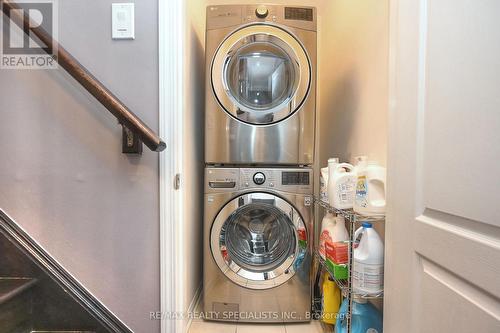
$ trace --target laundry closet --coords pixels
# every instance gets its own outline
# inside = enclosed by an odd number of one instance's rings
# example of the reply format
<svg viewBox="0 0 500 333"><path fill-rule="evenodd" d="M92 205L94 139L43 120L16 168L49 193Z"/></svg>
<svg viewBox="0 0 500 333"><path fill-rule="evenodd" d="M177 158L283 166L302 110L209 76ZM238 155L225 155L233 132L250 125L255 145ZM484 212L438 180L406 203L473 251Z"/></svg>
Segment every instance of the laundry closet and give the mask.
<svg viewBox="0 0 500 333"><path fill-rule="evenodd" d="M449 235L423 229L434 221L452 219L434 212L411 215L421 210L421 202L403 190L405 184L409 191L432 198L438 207L442 204L420 177L424 175L437 182L428 162L434 153L422 158L419 138L436 139L438 130L419 116L418 107L423 108L413 92L425 89L417 74L404 70L422 64L425 51L418 52L419 34L408 28L417 21L409 13L427 9L406 3L390 16L389 1L278 1L273 5L262 3L235 5L230 1L200 1L187 6L194 17L190 29L204 45L203 61L198 53L196 64L205 68L205 75L191 84L200 92L200 79L204 82L205 145L203 187L204 225L202 254L204 294L197 309L215 316L191 322L191 332L204 332L210 329L236 332L262 329L271 332L382 332L382 323L394 330L403 328L412 314L399 315L398 306L430 315L425 306L432 299L425 292L448 292L447 299L456 297L434 281L455 281L445 270L458 271L449 261L443 261L425 239L432 237L444 243ZM352 173L352 178L340 187L351 189L352 203L343 206L330 199L336 186L330 184L337 168L341 169L339 179ZM345 235L328 244L320 242L324 230ZM411 104L391 105L389 95L394 99L416 98ZM444 211L465 217L469 215L448 204ZM422 243L414 243L411 235L404 234L404 226L416 234ZM224 317L224 313L252 313L251 317ZM437 319L419 325L426 328L440 326ZM363 266L375 267L375 276L358 269ZM404 303L402 296L415 297L415 306ZM426 126L430 131L416 136L418 126ZM267 81L262 78L271 67L275 74ZM324 187L331 189L327 196L321 193L321 175ZM307 118L312 113L315 117L313 130ZM411 123L404 121L404 110L408 110ZM268 96L283 96L276 104ZM269 313L269 317L256 317L259 311ZM421 287L425 290L422 300L416 290ZM376 198L368 199L370 188L376 193ZM383 312L394 314L388 323ZM439 123L438 109L431 109ZM413 48L414 53L407 54L404 47ZM439 151L439 147L427 147L427 151ZM400 35L390 30L390 21ZM277 221L273 226L264 225L270 220ZM399 275L408 282L407 291ZM291 35L290 43L279 44ZM192 50L201 51L195 41ZM408 23L397 21L401 15ZM310 35L315 35L316 43L311 42ZM408 80L402 88L399 80ZM479 222L487 219L483 216L477 216ZM388 150L393 158L388 164ZM283 317L272 317L275 311ZM279 236L285 241L272 241ZM427 251L428 258L418 251ZM496 325L491 320L487 327Z"/></svg>

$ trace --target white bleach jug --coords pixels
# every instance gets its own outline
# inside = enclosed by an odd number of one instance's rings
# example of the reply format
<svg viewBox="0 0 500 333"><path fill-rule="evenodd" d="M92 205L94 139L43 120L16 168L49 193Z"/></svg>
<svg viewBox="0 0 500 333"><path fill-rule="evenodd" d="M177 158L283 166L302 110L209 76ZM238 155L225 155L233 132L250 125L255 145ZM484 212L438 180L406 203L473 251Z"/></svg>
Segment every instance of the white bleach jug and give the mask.
<svg viewBox="0 0 500 333"><path fill-rule="evenodd" d="M378 233L372 228L372 224L367 222L363 222L362 227L355 231L355 240L361 235L361 239L358 246L354 249L353 258L353 290L358 293L365 294L378 294L383 290L384 272L384 245Z"/></svg>

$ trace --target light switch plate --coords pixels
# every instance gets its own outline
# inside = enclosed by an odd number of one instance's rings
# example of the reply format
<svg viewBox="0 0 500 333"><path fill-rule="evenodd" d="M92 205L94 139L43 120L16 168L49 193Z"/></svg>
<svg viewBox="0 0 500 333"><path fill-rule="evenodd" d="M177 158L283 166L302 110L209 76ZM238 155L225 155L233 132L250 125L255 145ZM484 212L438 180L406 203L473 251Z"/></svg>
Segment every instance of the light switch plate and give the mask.
<svg viewBox="0 0 500 333"><path fill-rule="evenodd" d="M135 39L135 34L134 11L135 5L134 3L112 3L112 39Z"/></svg>

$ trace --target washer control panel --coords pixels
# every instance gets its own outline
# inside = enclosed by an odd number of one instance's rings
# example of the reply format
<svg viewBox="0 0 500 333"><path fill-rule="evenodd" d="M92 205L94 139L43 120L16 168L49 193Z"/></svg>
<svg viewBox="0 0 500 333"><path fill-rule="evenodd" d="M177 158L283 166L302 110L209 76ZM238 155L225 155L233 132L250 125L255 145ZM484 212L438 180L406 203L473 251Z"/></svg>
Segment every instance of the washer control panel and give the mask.
<svg viewBox="0 0 500 333"><path fill-rule="evenodd" d="M294 193L313 194L313 170L310 168L288 168L284 169L270 168L235 168L213 167L209 167L205 169L205 193L226 192L230 192L246 190L253 190L257 189L282 191Z"/></svg>
<svg viewBox="0 0 500 333"><path fill-rule="evenodd" d="M304 168L276 169L246 168L240 168L240 189L251 188L253 189L260 188L271 190L278 190L290 192L305 193L313 192L313 184L312 169Z"/></svg>

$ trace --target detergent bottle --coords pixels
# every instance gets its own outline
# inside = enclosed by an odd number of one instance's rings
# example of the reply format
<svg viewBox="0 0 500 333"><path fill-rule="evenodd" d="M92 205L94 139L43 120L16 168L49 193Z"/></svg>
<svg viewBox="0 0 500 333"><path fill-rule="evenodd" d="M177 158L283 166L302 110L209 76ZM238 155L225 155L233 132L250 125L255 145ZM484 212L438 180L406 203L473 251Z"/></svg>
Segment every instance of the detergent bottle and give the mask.
<svg viewBox="0 0 500 333"><path fill-rule="evenodd" d="M323 167L325 168L321 168L320 177L320 200L324 202L328 202L328 167Z"/></svg>
<svg viewBox="0 0 500 333"><path fill-rule="evenodd" d="M363 215L381 215L385 214L386 202L386 169L375 162L371 161L365 166L361 163L357 169L357 177L354 204L354 211Z"/></svg>
<svg viewBox="0 0 500 333"><path fill-rule="evenodd" d="M383 290L384 270L384 245L379 235L373 228L371 223L364 222L361 229L360 227L355 233L355 240L361 235L361 238L358 246L354 249L353 258L353 288L354 292L365 294L378 294Z"/></svg>
<svg viewBox="0 0 500 333"><path fill-rule="evenodd" d="M345 221L343 217L339 216L335 217L332 213L328 212L325 215L322 221L322 225L321 232L319 239L319 253L322 258L326 260L326 244L332 244L336 242L340 242L347 241L349 237L347 230L345 226Z"/></svg>
<svg viewBox="0 0 500 333"><path fill-rule="evenodd" d="M321 168L320 177L320 199L323 201L328 203L328 185L329 169L335 167L333 166L339 163L339 158L329 158L328 161L328 166L323 168Z"/></svg>
<svg viewBox="0 0 500 333"><path fill-rule="evenodd" d="M366 167L368 163L368 157L364 155L360 155L362 156L356 156L354 159L354 170L353 170L357 175L358 173L358 172Z"/></svg>
<svg viewBox="0 0 500 333"><path fill-rule="evenodd" d="M321 257L321 258L325 259L326 257L326 252L325 245L327 241L331 241L331 236L333 232L335 223L335 217L332 213L328 212L327 212L323 218L322 220L320 237L319 238L319 253Z"/></svg>
<svg viewBox="0 0 500 333"><path fill-rule="evenodd" d="M356 174L353 172L354 168L351 164L345 163L335 164L331 169L329 166L328 187L328 194L329 204L335 208L340 209L348 209L353 207L356 181Z"/></svg>
<svg viewBox="0 0 500 333"><path fill-rule="evenodd" d="M341 291L340 289L330 276L329 273L325 273L323 278L322 293L322 311L321 320L326 323L331 325L335 324L341 301Z"/></svg>
<svg viewBox="0 0 500 333"><path fill-rule="evenodd" d="M372 304L365 299L355 296L353 297L352 322L352 333L383 333L383 325L382 316L379 310ZM335 325L335 333L347 333L347 316L349 303L347 298L345 298L342 303L338 313Z"/></svg>

